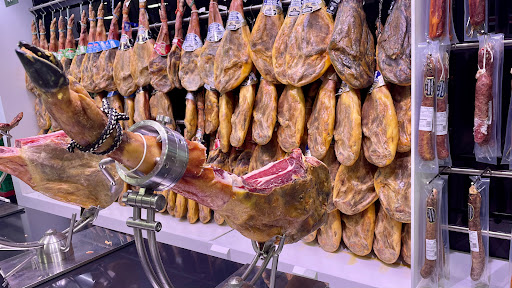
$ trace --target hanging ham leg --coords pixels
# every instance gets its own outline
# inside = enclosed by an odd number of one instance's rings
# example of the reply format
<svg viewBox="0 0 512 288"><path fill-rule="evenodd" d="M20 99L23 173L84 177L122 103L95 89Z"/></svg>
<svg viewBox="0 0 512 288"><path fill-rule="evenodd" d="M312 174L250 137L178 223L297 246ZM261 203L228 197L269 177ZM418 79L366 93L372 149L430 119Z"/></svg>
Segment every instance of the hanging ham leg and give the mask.
<svg viewBox="0 0 512 288"><path fill-rule="evenodd" d="M130 70L130 64L133 52L133 49L131 45L132 33L132 29L130 24L130 20L128 16L129 12L129 6L130 0L125 0L122 9L123 17L122 34L120 40L120 47L115 57L113 66L114 72L113 74L114 82L118 90L123 96L127 97L134 93L137 89L136 84Z"/></svg>
<svg viewBox="0 0 512 288"><path fill-rule="evenodd" d="M305 120L305 99L301 88L287 85L278 102L278 120L280 125L277 132L278 134L278 141L282 149L287 152L291 152L294 148L299 148L301 143L301 139L304 132Z"/></svg>
<svg viewBox="0 0 512 288"><path fill-rule="evenodd" d="M328 168L316 158L303 156L300 149L293 150L290 156L240 177L225 171L206 165L206 148L199 143L187 141L189 157L184 174L172 190L188 198L213 209L223 217L229 225L251 239L262 242L266 241L277 235L286 235L286 243L294 243L320 227L326 222L328 209L333 210L330 175ZM49 109L49 113L61 124L67 135L84 147L97 140L105 128L108 118L94 103L83 88L75 80L64 75L60 64L53 55L45 53L32 45L21 43L15 51L32 81L46 95L42 98ZM162 152L156 137L144 136L146 146L139 135L126 131L118 148L107 155L130 169L139 166L138 171L146 174L151 172ZM99 153L112 145L115 135L111 134L98 149ZM271 202L274 209L263 209ZM141 160L145 149L147 155Z"/></svg>
<svg viewBox="0 0 512 288"><path fill-rule="evenodd" d="M114 79L114 69L113 67L116 55L118 50L116 46L112 48L107 50L103 50L100 55L98 60L97 67L96 71L94 75L94 80L97 85L99 90L106 91L114 91L118 90L115 84ZM109 30L108 36L108 40L111 45L116 43L119 39L118 20L120 16L121 12L121 3L118 3L113 12L113 16ZM103 22L103 20L99 20L98 25L100 25L100 21Z"/></svg>
<svg viewBox="0 0 512 288"><path fill-rule="evenodd" d="M200 76L204 83L210 87L206 88L215 89L214 76L214 65L216 53L220 45L220 41L224 34L224 29L221 16L219 11L218 6L217 0L211 0L209 6L208 29L208 33L203 47L201 50L199 57Z"/></svg>
<svg viewBox="0 0 512 288"><path fill-rule="evenodd" d="M67 72L68 67L66 67L64 61L63 63L63 59L67 59L64 57L64 53L66 41L66 23L64 19L64 17L60 16L59 18L58 25L59 31L58 29L59 34L58 45L58 50L57 57L61 62L63 66L64 71Z"/></svg>
<svg viewBox="0 0 512 288"><path fill-rule="evenodd" d="M48 44L46 36L46 28L41 18L39 21L39 26L40 40L40 44L39 48L46 50L48 50Z"/></svg>
<svg viewBox="0 0 512 288"><path fill-rule="evenodd" d="M167 57L167 71L169 79L175 88L182 89L180 78L179 80L179 69L181 57L183 40L183 32L182 25L184 4L184 0L177 0L177 5L175 25L175 35L172 44L171 51Z"/></svg>
<svg viewBox="0 0 512 288"><path fill-rule="evenodd" d="M93 76L93 72L92 70L95 63L93 61L93 53L86 53L83 60L81 68L81 80L80 84L89 92L93 92L95 90L95 86ZM90 25L88 37L88 46L96 41L96 15L93 9L93 5L89 5L89 19Z"/></svg>
<svg viewBox="0 0 512 288"><path fill-rule="evenodd" d="M166 7L164 1L162 0L159 11L161 24L159 34L154 46L152 57L148 67L150 75L150 83L153 87L155 89L163 93L167 93L174 88L174 84L170 80L167 71L168 66L167 62L167 58L171 50L167 19Z"/></svg>
<svg viewBox="0 0 512 288"><path fill-rule="evenodd" d="M188 91L196 91L205 84L204 83L200 76L200 68L198 64L199 56L201 52L202 42L200 36L199 16L195 4L192 4L191 8L193 12L191 12L190 24L188 28L187 34L184 42L179 69L179 77L181 81L181 85ZM188 0L190 5L192 1Z"/></svg>
<svg viewBox="0 0 512 288"><path fill-rule="evenodd" d="M81 27L81 32L79 37L78 46L75 57L73 59L71 64L69 76L72 76L76 81L81 82L81 69L82 63L85 57L85 52L87 44L88 35L86 21L87 19L85 10L82 12L80 23Z"/></svg>
<svg viewBox="0 0 512 288"><path fill-rule="evenodd" d="M137 86L142 87L150 84L149 64L154 47L155 41L149 37L149 24L148 15L146 9L147 1L139 1L139 23L137 37L133 49L133 53L130 60L130 71Z"/></svg>
<svg viewBox="0 0 512 288"><path fill-rule="evenodd" d="M36 23L33 19L31 26L32 40L31 44L39 48L40 43L39 42L38 34L36 28ZM25 76L26 87L30 92L35 93L36 88L35 87L31 81L27 74Z"/></svg>
<svg viewBox="0 0 512 288"><path fill-rule="evenodd" d="M55 18L54 17L50 25L50 41L48 50L51 52L56 54L58 50L58 46L59 44L57 38L57 19Z"/></svg>
<svg viewBox="0 0 512 288"><path fill-rule="evenodd" d="M264 79L261 79L257 94L255 100L252 125L252 137L257 144L264 145L268 143L272 137L277 119L278 97L276 86Z"/></svg>
<svg viewBox="0 0 512 288"><path fill-rule="evenodd" d="M76 51L75 50L75 42L73 34L74 20L74 14L72 14L69 18L67 23L67 27L62 28L67 30L67 35L65 38L65 43L64 47L63 56L61 60L61 62L65 71L66 75L71 75L71 71L70 71L73 58L74 59Z"/></svg>

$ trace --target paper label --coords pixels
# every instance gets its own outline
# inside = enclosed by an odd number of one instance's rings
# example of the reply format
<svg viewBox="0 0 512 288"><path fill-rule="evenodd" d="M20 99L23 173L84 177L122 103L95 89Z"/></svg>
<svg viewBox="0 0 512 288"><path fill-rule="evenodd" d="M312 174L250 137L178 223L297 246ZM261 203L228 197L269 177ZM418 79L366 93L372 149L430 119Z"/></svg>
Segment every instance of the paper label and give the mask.
<svg viewBox="0 0 512 288"><path fill-rule="evenodd" d="M213 150L216 150L220 148L221 142L219 138L216 138L214 142L214 145Z"/></svg>
<svg viewBox="0 0 512 288"><path fill-rule="evenodd" d="M142 44L149 40L150 38L149 34L149 30L146 30L146 28L142 26L140 26L138 30L137 37L136 39L137 43Z"/></svg>
<svg viewBox="0 0 512 288"><path fill-rule="evenodd" d="M226 30L236 31L237 30L242 27L245 23L245 20L242 14L236 11L230 11L229 14L228 19L226 23Z"/></svg>
<svg viewBox="0 0 512 288"><path fill-rule="evenodd" d="M108 93L107 96L108 97L112 97L116 95L117 95L121 94L117 91L112 91Z"/></svg>
<svg viewBox="0 0 512 288"><path fill-rule="evenodd" d="M281 4L280 0L264 0L262 8L261 8L265 16L276 16L283 13L282 2Z"/></svg>
<svg viewBox="0 0 512 288"><path fill-rule="evenodd" d="M325 2L324 4L323 0L304 0L301 11L301 14L311 13L325 7Z"/></svg>
<svg viewBox="0 0 512 288"><path fill-rule="evenodd" d="M186 95L185 99L188 100L196 101L195 100L195 96L192 92L188 92Z"/></svg>
<svg viewBox="0 0 512 288"><path fill-rule="evenodd" d="M434 207L427 207L426 214L426 218L429 223L431 223L431 224L436 222L436 211Z"/></svg>
<svg viewBox="0 0 512 288"><path fill-rule="evenodd" d="M300 15L302 7L302 1L300 0L292 0L289 7L288 8L287 16L291 17L295 17Z"/></svg>
<svg viewBox="0 0 512 288"><path fill-rule="evenodd" d="M183 43L183 39L179 38L181 39L174 38L172 42L173 46L175 43L179 48L181 51Z"/></svg>
<svg viewBox="0 0 512 288"><path fill-rule="evenodd" d="M76 52L76 55L79 55L87 53L87 46L79 45Z"/></svg>
<svg viewBox="0 0 512 288"><path fill-rule="evenodd" d="M420 108L419 129L421 131L432 131L433 121L434 108L433 107L429 107L421 106Z"/></svg>
<svg viewBox="0 0 512 288"><path fill-rule="evenodd" d="M311 157L311 155L312 157L311 152L309 148L308 145L306 145L305 152L305 156Z"/></svg>
<svg viewBox="0 0 512 288"><path fill-rule="evenodd" d="M478 232L476 231L469 231L469 232L470 250L473 252L479 252L478 234Z"/></svg>
<svg viewBox="0 0 512 288"><path fill-rule="evenodd" d="M199 48L203 46L203 44L199 36L193 33L188 33L186 36L182 47L184 51L191 52L192 52Z"/></svg>
<svg viewBox="0 0 512 288"><path fill-rule="evenodd" d="M132 46L132 45L129 38L128 39L128 35L124 34L122 34L120 40L119 50L127 50L131 48Z"/></svg>
<svg viewBox="0 0 512 288"><path fill-rule="evenodd" d="M87 45L87 49L86 53L93 53L94 49L94 42L89 42Z"/></svg>
<svg viewBox="0 0 512 288"><path fill-rule="evenodd" d="M56 58L60 61L63 57L64 59L64 49L59 49L56 55Z"/></svg>
<svg viewBox="0 0 512 288"><path fill-rule="evenodd" d="M342 94L350 91L350 89L347 83L343 81L342 81L340 86L336 95L340 95Z"/></svg>
<svg viewBox="0 0 512 288"><path fill-rule="evenodd" d="M254 72L251 71L249 75L247 77L240 85L241 86L247 86L252 85L258 83L258 80Z"/></svg>
<svg viewBox="0 0 512 288"><path fill-rule="evenodd" d="M159 55L162 56L166 56L170 53L171 49L171 45L164 42L155 42L154 47L155 52Z"/></svg>
<svg viewBox="0 0 512 288"><path fill-rule="evenodd" d="M444 112L436 112L436 135L447 135L448 129L448 115L446 111Z"/></svg>
<svg viewBox="0 0 512 288"><path fill-rule="evenodd" d="M374 80L372 86L369 91L369 94L371 94L374 89L385 85L385 82L381 73L379 70L376 70L374 76Z"/></svg>
<svg viewBox="0 0 512 288"><path fill-rule="evenodd" d="M486 122L486 124L490 125L492 124L493 112L492 101L489 101L488 104L488 116Z"/></svg>
<svg viewBox="0 0 512 288"><path fill-rule="evenodd" d="M72 48L68 48L64 49L64 57L68 58L69 59L73 59L75 57L76 53L76 49Z"/></svg>
<svg viewBox="0 0 512 288"><path fill-rule="evenodd" d="M444 80L440 80L437 84L436 91L436 98L439 99L444 99L445 93L445 82Z"/></svg>
<svg viewBox="0 0 512 288"><path fill-rule="evenodd" d="M436 239L426 239L426 247L425 251L426 255L425 255L427 260L437 260L437 243Z"/></svg>
<svg viewBox="0 0 512 288"><path fill-rule="evenodd" d="M111 39L106 41L109 43L110 49L117 48L120 46L120 42L119 40Z"/></svg>
<svg viewBox="0 0 512 288"><path fill-rule="evenodd" d="M332 15L334 16L336 14L338 5L341 3L341 0L331 0L328 5L327 8L327 12Z"/></svg>
<svg viewBox="0 0 512 288"><path fill-rule="evenodd" d="M434 93L434 85L435 81L434 77L428 77L425 79L424 86L424 96L427 97L433 97Z"/></svg>
<svg viewBox="0 0 512 288"><path fill-rule="evenodd" d="M212 24L208 25L208 31L206 39L209 42L217 42L221 40L224 34L225 30L221 23L213 22Z"/></svg>

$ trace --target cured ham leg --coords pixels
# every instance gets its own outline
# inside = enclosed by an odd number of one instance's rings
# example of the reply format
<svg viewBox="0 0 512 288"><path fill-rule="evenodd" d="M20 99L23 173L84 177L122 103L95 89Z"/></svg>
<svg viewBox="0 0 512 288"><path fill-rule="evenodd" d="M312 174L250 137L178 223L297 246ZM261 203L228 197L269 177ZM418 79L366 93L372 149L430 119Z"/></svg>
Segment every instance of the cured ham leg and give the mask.
<svg viewBox="0 0 512 288"><path fill-rule="evenodd" d="M330 177L328 168L320 161L313 157L304 157L299 149L295 149L288 157L240 177L233 174L206 164L206 148L200 143L187 141L189 152L189 160L183 176L172 190L188 198L213 209L223 217L229 225L250 239L262 242L266 241L277 235L286 234L286 243L294 243L320 227L326 221L328 209L333 209ZM49 113L59 122L66 134L82 146L86 146L97 140L107 124L107 118L88 95L86 91L72 78L67 78L63 73L61 65L54 56L28 44L20 43L16 51L26 71L33 82L45 95L42 99L49 109ZM161 145L154 136L144 136L146 146L139 135L126 131L123 135L120 146L108 156L131 169L140 165L138 171L147 174L153 170L161 153ZM103 151L112 145L115 136L113 133L97 151ZM262 209L272 203L273 209ZM29 177L18 173L19 177ZM86 203L77 203L86 207Z"/></svg>
<svg viewBox="0 0 512 288"><path fill-rule="evenodd" d="M160 26L160 30L153 51L152 57L148 67L150 75L150 84L157 90L163 93L167 93L174 88L174 84L171 82L167 73L167 57L170 53L171 49L167 19L166 7L164 1L162 0L159 12L162 25Z"/></svg>
<svg viewBox="0 0 512 288"><path fill-rule="evenodd" d="M130 71L137 86L142 87L150 84L149 64L153 51L155 40L150 38L149 33L149 24L148 15L146 9L147 1L139 1L139 24L137 36L133 49L130 61Z"/></svg>
<svg viewBox="0 0 512 288"><path fill-rule="evenodd" d="M217 0L211 0L209 6L208 30L208 34L206 38L204 45L200 52L199 59L200 75L206 87L207 84L210 89L215 88L214 77L214 66L216 53L219 47L221 42L220 42L224 34L223 22L219 11L218 6Z"/></svg>
<svg viewBox="0 0 512 288"><path fill-rule="evenodd" d="M39 21L39 25L40 41L39 48L46 50L48 50L48 43L46 37L46 31L45 26L41 18Z"/></svg>
<svg viewBox="0 0 512 288"><path fill-rule="evenodd" d="M183 46L179 69L179 77L181 81L181 85L188 91L196 91L204 85L204 83L200 75L199 57L201 53L202 42L200 36L199 16L197 11L197 7L192 2L191 10L195 12L191 12L190 24L187 33ZM188 0L190 2L194 1Z"/></svg>
<svg viewBox="0 0 512 288"><path fill-rule="evenodd" d="M76 81L81 82L81 69L82 63L85 57L85 51L87 44L88 34L86 21L87 19L85 9L82 13L80 22L81 30L78 43L78 48L75 57L73 58L68 76L72 76Z"/></svg>
<svg viewBox="0 0 512 288"><path fill-rule="evenodd" d="M62 27L67 29L67 35L65 39L65 44L63 54L63 56L61 60L63 67L67 75L69 76L70 74L71 65L76 53L75 48L75 42L73 34L74 20L74 14L72 14L69 18L67 23L67 27Z"/></svg>
<svg viewBox="0 0 512 288"><path fill-rule="evenodd" d="M175 88L182 89L180 78L179 80L179 69L181 58L181 53L183 41L183 32L182 25L184 4L184 0L177 0L177 5L175 25L175 34L172 43L171 51L167 57L167 71L169 79Z"/></svg>
<svg viewBox="0 0 512 288"><path fill-rule="evenodd" d="M123 25L122 33L120 41L120 47L116 55L113 66L114 71L113 78L116 86L121 95L128 97L136 91L137 87L130 70L131 62L133 51L130 41L132 38L132 29L129 24ZM123 23L130 23L129 15L129 6L130 0L125 0L123 4L122 15L123 13Z"/></svg>
<svg viewBox="0 0 512 288"><path fill-rule="evenodd" d="M115 47L110 49L102 51L99 57L96 71L94 75L94 80L97 85L99 90L106 91L114 91L118 90L115 84L114 79L114 70L113 66L118 49ZM113 13L115 15L112 19L110 27L107 40L111 43L115 43L115 41L119 41L119 37L118 20L120 16L121 12L121 3L118 3Z"/></svg>
<svg viewBox="0 0 512 288"><path fill-rule="evenodd" d="M80 83L87 91L92 92L95 88L92 69L94 65L93 58L93 54L97 53L86 53L83 60L81 68L81 79ZM89 5L89 22L90 24L88 38L88 45L94 43L96 40L96 15L93 9L93 5ZM100 8L102 5L100 3Z"/></svg>

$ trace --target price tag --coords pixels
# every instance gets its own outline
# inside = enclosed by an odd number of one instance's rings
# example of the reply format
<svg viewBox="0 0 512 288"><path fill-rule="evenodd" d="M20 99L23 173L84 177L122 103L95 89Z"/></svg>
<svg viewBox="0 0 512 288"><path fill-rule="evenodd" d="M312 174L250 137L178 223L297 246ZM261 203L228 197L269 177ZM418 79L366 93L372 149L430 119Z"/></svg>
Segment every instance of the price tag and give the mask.
<svg viewBox="0 0 512 288"><path fill-rule="evenodd" d="M420 108L419 129L419 130L424 131L432 131L433 121L434 108L433 107L429 107L421 106Z"/></svg>
<svg viewBox="0 0 512 288"><path fill-rule="evenodd" d="M446 111L444 112L436 112L436 135L447 135L448 129L448 122L447 113Z"/></svg>
<svg viewBox="0 0 512 288"><path fill-rule="evenodd" d="M469 232L470 250L473 252L479 252L478 234L478 232L476 231L469 231Z"/></svg>
<svg viewBox="0 0 512 288"><path fill-rule="evenodd" d="M311 13L320 9L324 7L325 5L326 4L322 1L324 0L305 0L302 6L301 12L302 14Z"/></svg>
<svg viewBox="0 0 512 288"><path fill-rule="evenodd" d="M221 23L214 22L208 26L208 31L206 39L209 42L217 42L221 40L224 34L225 30Z"/></svg>
<svg viewBox="0 0 512 288"><path fill-rule="evenodd" d="M226 29L228 30L235 31L242 27L246 22L242 14L236 11L231 11L229 14L228 19L226 23Z"/></svg>
<svg viewBox="0 0 512 288"><path fill-rule="evenodd" d="M426 250L425 248L426 258L428 260L437 260L437 241L434 239L426 239Z"/></svg>
<svg viewBox="0 0 512 288"><path fill-rule="evenodd" d="M192 52L199 48L203 46L203 44L199 36L193 33L188 33L185 38L183 45L183 50L187 51L188 52Z"/></svg>
<svg viewBox="0 0 512 288"><path fill-rule="evenodd" d="M264 0L262 8L262 10L265 16L276 16L283 13L282 2L281 4L280 0Z"/></svg>

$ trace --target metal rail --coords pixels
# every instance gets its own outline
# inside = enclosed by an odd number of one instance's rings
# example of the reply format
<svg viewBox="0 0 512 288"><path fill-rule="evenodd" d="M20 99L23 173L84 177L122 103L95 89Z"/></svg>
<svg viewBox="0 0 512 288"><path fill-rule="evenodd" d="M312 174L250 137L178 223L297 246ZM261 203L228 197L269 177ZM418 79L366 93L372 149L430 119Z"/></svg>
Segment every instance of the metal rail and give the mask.
<svg viewBox="0 0 512 288"><path fill-rule="evenodd" d="M459 43L451 44L451 49L454 50L473 49L478 49L479 47L479 42L471 42L469 43ZM504 46L512 46L512 39L502 41L504 42Z"/></svg>
<svg viewBox="0 0 512 288"><path fill-rule="evenodd" d="M40 9L43 8L57 4L68 0L55 0L46 3L35 6L31 8L29 8L29 11L32 12Z"/></svg>
<svg viewBox="0 0 512 288"><path fill-rule="evenodd" d="M464 175L483 176L495 177L508 178L512 178L512 171L504 170L498 171L486 170L488 171L475 169L467 168L460 168L446 167L442 172L441 174L460 174Z"/></svg>
<svg viewBox="0 0 512 288"><path fill-rule="evenodd" d="M506 240L510 240L512 239L512 235L508 233L501 232L487 231L482 231L482 235L487 235L492 238L502 239ZM442 228L451 231L463 233L469 234L469 230L467 227L463 227L452 225L443 225Z"/></svg>

